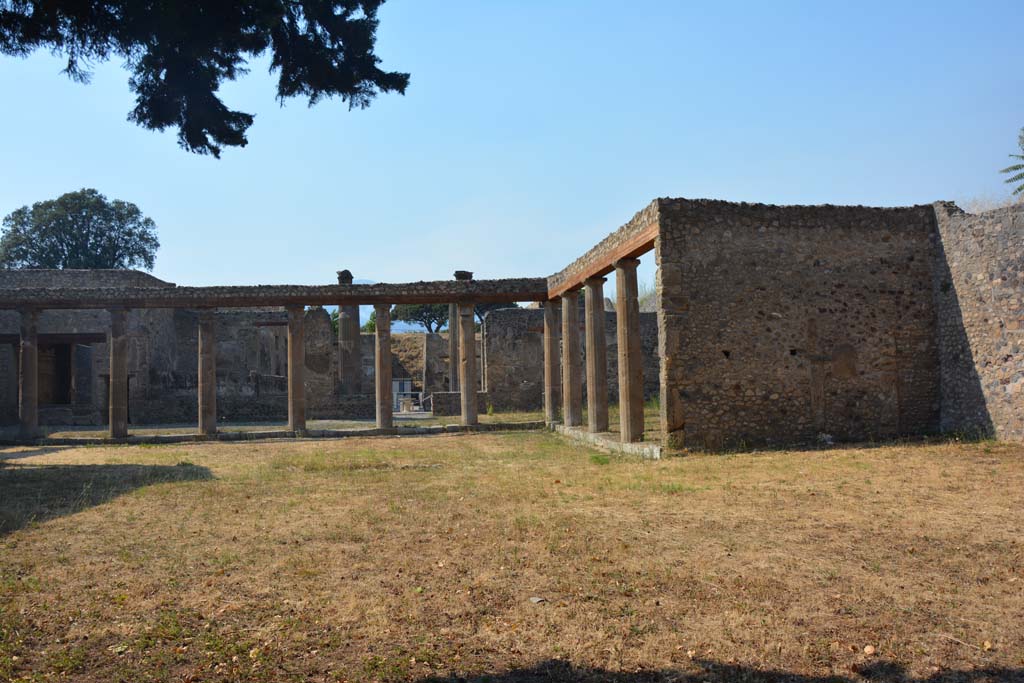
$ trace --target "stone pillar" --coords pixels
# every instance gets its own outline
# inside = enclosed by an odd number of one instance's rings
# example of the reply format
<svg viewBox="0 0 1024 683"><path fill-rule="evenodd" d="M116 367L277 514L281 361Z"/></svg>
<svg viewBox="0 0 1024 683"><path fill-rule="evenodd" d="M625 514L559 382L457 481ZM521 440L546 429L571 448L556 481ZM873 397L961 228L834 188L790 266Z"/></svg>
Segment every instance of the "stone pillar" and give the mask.
<svg viewBox="0 0 1024 683"><path fill-rule="evenodd" d="M617 293L616 301L620 422L621 440L625 442L634 442L643 440L644 424L643 385L643 372L637 279L637 267L640 261L631 257L615 262Z"/></svg>
<svg viewBox="0 0 1024 683"><path fill-rule="evenodd" d="M449 319L448 328L449 338L448 342L449 346L449 391L458 391L460 367L459 358L459 338L460 334L459 311L459 305L452 302L449 306Z"/></svg>
<svg viewBox="0 0 1024 683"><path fill-rule="evenodd" d="M300 434L306 430L306 402L304 376L305 364L304 327L305 305L289 305L287 309L288 320L287 325L287 365L288 413L288 430Z"/></svg>
<svg viewBox="0 0 1024 683"><path fill-rule="evenodd" d="M460 358L460 337L462 333L460 326L460 305L455 303L449 303L449 391L459 391L461 367ZM456 281L470 281L474 278L471 271L458 270L453 274Z"/></svg>
<svg viewBox="0 0 1024 683"><path fill-rule="evenodd" d="M217 390L216 373L216 354L215 317L213 311L202 311L199 317L198 338L198 432L202 435L212 435L217 432L216 405Z"/></svg>
<svg viewBox="0 0 1024 683"><path fill-rule="evenodd" d="M391 304L375 304L376 319L375 334L375 368L376 424L378 429L391 429L393 425L393 397L392 374L391 333Z"/></svg>
<svg viewBox="0 0 1024 683"><path fill-rule="evenodd" d="M339 393L343 395L350 395L362 393L362 375L360 311L358 305L339 305L338 328L338 361L337 365ZM342 285L353 285L353 276L349 270L338 271L338 283Z"/></svg>
<svg viewBox="0 0 1024 683"><path fill-rule="evenodd" d="M35 438L39 435L38 424L38 310L21 310L19 400L20 436L27 439Z"/></svg>
<svg viewBox="0 0 1024 683"><path fill-rule="evenodd" d="M122 439L128 437L128 362L127 309L117 308L109 310L111 324L108 344L110 356L109 369L109 436L114 439Z"/></svg>
<svg viewBox="0 0 1024 683"><path fill-rule="evenodd" d="M557 421L558 411L559 389L561 379L559 349L560 336L558 311L559 301L557 299L543 302L544 316L544 335L543 339L544 361L544 399L545 421L550 424Z"/></svg>
<svg viewBox="0 0 1024 683"><path fill-rule="evenodd" d="M579 334L579 291L565 292L562 296L562 342L563 424L569 427L581 426L582 422L582 385L581 348Z"/></svg>
<svg viewBox="0 0 1024 683"><path fill-rule="evenodd" d="M470 303L463 303L459 305L460 367L461 422L464 426L478 425L478 411L476 353L474 316L474 305Z"/></svg>
<svg viewBox="0 0 1024 683"><path fill-rule="evenodd" d="M606 280L602 277L593 277L585 280L585 308L586 362L588 420L588 431L594 433L608 431L608 406L607 361L603 284Z"/></svg>

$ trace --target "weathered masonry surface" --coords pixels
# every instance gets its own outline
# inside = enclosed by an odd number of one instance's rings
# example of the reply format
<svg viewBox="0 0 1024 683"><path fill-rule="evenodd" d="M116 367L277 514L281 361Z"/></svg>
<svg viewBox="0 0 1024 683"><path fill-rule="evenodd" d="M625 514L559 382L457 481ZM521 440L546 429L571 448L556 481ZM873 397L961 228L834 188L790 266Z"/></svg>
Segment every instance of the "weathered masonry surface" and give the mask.
<svg viewBox="0 0 1024 683"><path fill-rule="evenodd" d="M852 440L934 432L938 427L940 395L930 257L935 222L932 206L882 210L862 207L782 207L706 201L664 200L657 202L659 218L657 294L659 298L664 425L667 441L700 447L811 441L819 437Z"/></svg>
<svg viewBox="0 0 1024 683"><path fill-rule="evenodd" d="M1024 441L1024 206L1004 208L977 215L968 214L947 203L935 204L938 232L936 266L934 270L934 294L938 323L937 331L941 368L941 429L948 432L978 432L992 434L1001 439Z"/></svg>

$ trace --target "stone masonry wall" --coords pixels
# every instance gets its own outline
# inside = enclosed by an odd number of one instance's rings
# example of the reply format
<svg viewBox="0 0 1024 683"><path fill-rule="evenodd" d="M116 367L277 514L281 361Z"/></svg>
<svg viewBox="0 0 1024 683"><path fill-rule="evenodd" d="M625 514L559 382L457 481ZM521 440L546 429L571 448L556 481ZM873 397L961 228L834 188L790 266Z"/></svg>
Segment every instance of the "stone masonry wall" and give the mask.
<svg viewBox="0 0 1024 683"><path fill-rule="evenodd" d="M951 204L938 203L935 207L939 236L934 274L934 295L937 312L942 401L941 426L943 430L986 434L1007 440L1024 441L1024 204L974 215L965 213Z"/></svg>
<svg viewBox="0 0 1024 683"><path fill-rule="evenodd" d="M533 411L543 409L543 311L539 309L502 309L489 312L485 318L483 335L486 361L486 382L489 403L497 411ZM642 354L644 363L644 400L658 396L659 390L658 328L656 314L643 312L640 317ZM618 402L617 333L615 313L605 312L609 401L613 404ZM586 359L584 322L586 317L580 312L580 342L584 368ZM586 399L586 379L583 372L584 400Z"/></svg>
<svg viewBox="0 0 1024 683"><path fill-rule="evenodd" d="M661 356L662 417L667 445L705 448L812 441L824 435L843 441L935 432L939 427L939 377L931 278L931 242L936 228L932 206L889 209L826 206L787 207L702 200L659 199L659 235L656 246Z"/></svg>

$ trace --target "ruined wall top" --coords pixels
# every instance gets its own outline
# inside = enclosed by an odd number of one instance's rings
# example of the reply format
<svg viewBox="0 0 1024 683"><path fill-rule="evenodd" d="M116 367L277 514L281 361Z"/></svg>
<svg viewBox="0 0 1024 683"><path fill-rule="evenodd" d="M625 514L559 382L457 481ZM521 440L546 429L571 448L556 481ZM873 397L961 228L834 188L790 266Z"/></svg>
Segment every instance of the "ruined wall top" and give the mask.
<svg viewBox="0 0 1024 683"><path fill-rule="evenodd" d="M98 269L13 269L0 271L0 289L16 288L90 288L137 287L175 287L173 283L166 282L150 274L136 270Z"/></svg>
<svg viewBox="0 0 1024 683"><path fill-rule="evenodd" d="M395 284L311 285L269 285L200 287L113 285L87 287L79 284L55 286L34 283L24 286L0 288L0 309L31 308L78 309L124 307L131 308L206 308L305 305L489 302L539 301L547 297L546 281L542 278L516 279L458 281L454 280Z"/></svg>

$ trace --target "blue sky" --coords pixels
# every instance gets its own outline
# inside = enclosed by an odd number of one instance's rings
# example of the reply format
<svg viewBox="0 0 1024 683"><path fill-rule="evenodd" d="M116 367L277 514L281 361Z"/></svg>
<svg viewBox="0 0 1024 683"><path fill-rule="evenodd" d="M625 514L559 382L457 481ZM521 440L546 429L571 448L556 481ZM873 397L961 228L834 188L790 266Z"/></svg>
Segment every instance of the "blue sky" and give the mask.
<svg viewBox="0 0 1024 683"><path fill-rule="evenodd" d="M382 96L366 111L351 111L335 100L310 108L297 99L279 107L265 62L255 62L250 75L222 89L228 105L257 115L246 149L227 150L219 161L179 150L173 134L145 131L125 120L133 100L119 62L97 65L91 85L75 84L59 73L62 61L41 52L27 59L0 58L0 127L4 132L0 213L86 186L135 203L157 222L162 242L154 274L181 284L327 283L341 267L375 282L449 278L455 269L472 269L479 277L540 276L559 270L658 196L705 197L775 203L840 203L896 205L1008 195L997 169L1006 166L1024 119L1024 2L780 2L764 3L465 1L390 0L381 11L378 52L387 68L412 72L407 96ZM654 279L649 257L641 277Z"/></svg>

